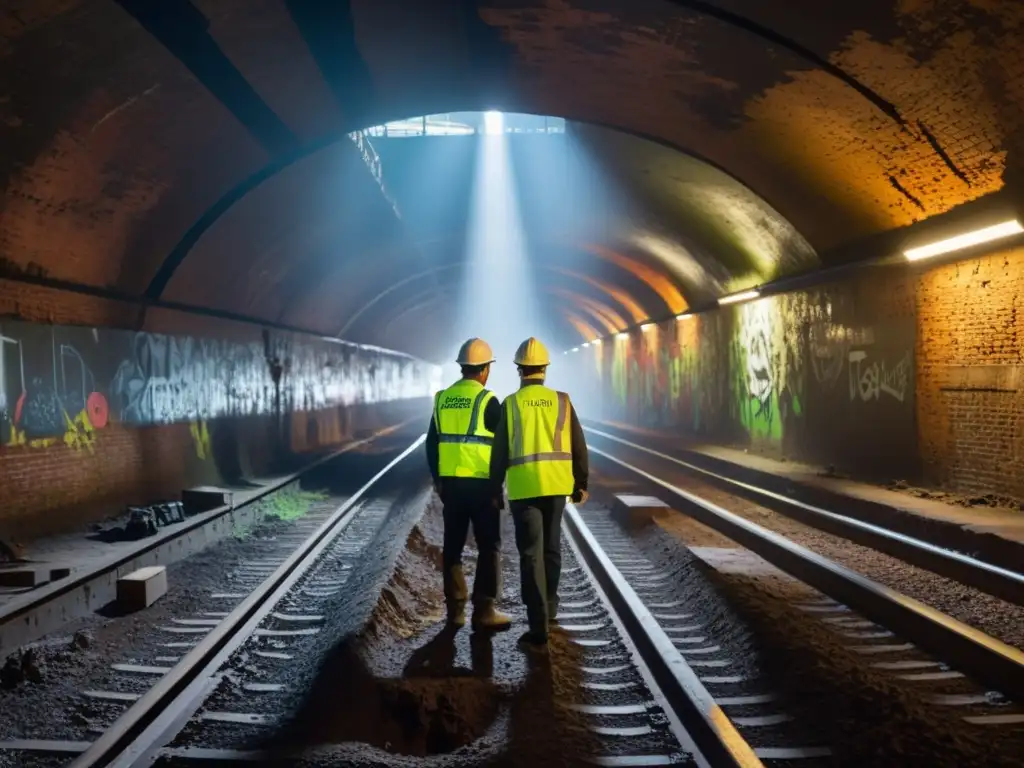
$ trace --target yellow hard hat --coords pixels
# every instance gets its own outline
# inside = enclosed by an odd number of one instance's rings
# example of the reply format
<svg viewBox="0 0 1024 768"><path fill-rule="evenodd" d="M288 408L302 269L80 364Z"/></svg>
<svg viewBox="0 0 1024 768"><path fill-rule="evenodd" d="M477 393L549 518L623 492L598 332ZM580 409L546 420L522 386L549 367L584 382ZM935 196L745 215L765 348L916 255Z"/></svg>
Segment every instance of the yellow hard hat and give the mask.
<svg viewBox="0 0 1024 768"><path fill-rule="evenodd" d="M550 364L549 354L545 346L537 338L531 337L520 344L515 354L514 361L517 365L524 366L546 366Z"/></svg>
<svg viewBox="0 0 1024 768"><path fill-rule="evenodd" d="M480 366L494 362L493 352L489 344L482 339L474 337L466 341L460 348L456 362L461 365Z"/></svg>

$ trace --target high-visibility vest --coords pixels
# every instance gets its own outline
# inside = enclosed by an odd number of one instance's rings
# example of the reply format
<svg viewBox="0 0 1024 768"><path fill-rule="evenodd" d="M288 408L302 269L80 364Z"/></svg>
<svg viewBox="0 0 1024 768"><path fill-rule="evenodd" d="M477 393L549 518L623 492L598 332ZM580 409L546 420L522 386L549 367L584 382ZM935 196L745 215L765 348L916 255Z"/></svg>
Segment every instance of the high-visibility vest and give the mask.
<svg viewBox="0 0 1024 768"><path fill-rule="evenodd" d="M434 418L439 442L438 449L438 474L442 477L488 478L494 434L484 426L484 415L488 402L495 396L478 381L463 379L442 391L435 397Z"/></svg>
<svg viewBox="0 0 1024 768"><path fill-rule="evenodd" d="M506 480L508 499L513 500L550 496L570 496L574 489L571 437L570 402L568 395L539 384L531 384L521 388L506 400L506 414L509 438L509 456Z"/></svg>

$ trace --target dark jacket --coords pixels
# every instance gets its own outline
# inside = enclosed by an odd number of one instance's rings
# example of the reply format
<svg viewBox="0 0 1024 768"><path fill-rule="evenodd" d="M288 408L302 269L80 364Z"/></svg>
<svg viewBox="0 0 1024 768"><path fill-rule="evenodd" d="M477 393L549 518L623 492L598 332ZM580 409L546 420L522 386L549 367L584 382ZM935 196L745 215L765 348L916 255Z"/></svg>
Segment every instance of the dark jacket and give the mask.
<svg viewBox="0 0 1024 768"><path fill-rule="evenodd" d="M509 442L507 408L507 398L502 404L499 424L495 430L495 438L491 456L490 469L490 478L496 494L500 494L508 466ZM572 468L574 480L574 491L587 490L589 471L588 451L583 431L574 408L570 403L570 419L572 454ZM524 386L544 383L539 379L530 379Z"/></svg>
<svg viewBox="0 0 1024 768"><path fill-rule="evenodd" d="M427 433L425 445L428 467L435 483L440 479L438 473L438 447L439 443L433 411ZM495 432L501 417L501 406L497 397L489 399L483 415L483 422L486 429ZM446 482L456 481L461 483L466 482L474 484L485 482L474 478L445 478Z"/></svg>

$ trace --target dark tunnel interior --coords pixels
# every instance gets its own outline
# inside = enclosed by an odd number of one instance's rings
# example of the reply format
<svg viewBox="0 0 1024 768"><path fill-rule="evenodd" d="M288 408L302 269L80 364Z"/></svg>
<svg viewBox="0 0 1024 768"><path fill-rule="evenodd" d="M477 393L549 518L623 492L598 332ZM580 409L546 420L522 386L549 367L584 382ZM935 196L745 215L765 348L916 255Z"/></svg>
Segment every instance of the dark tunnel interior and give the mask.
<svg viewBox="0 0 1024 768"><path fill-rule="evenodd" d="M1024 1L983 0L3 0L0 4L0 765L115 765L238 758L237 748L336 747L334 765L544 765L602 754L606 766L674 765L737 747L745 767L798 758L806 765L1018 765L1024 737L1021 549L1024 531ZM478 365L459 370L456 351L471 338ZM536 365L512 357L524 339ZM522 390L534 372L549 388Z"/></svg>

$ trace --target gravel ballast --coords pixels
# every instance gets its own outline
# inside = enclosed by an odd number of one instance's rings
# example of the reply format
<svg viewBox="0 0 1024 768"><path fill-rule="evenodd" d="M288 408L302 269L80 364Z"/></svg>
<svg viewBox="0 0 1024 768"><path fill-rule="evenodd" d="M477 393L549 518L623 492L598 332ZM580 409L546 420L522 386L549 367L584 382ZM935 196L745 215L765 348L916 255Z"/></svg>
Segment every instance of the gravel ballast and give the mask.
<svg viewBox="0 0 1024 768"><path fill-rule="evenodd" d="M744 498L726 492L696 478L668 462L647 456L624 446L617 446L614 455L625 458L634 465L749 520L784 536L794 542L864 575L873 580L922 602L1011 646L1024 650L1024 607L1000 599L981 591L909 564L899 559L796 521ZM643 483L646 491L672 504L674 500L671 493L655 485ZM600 465L612 471L613 464L599 458ZM628 478L631 474L623 469L614 472Z"/></svg>

